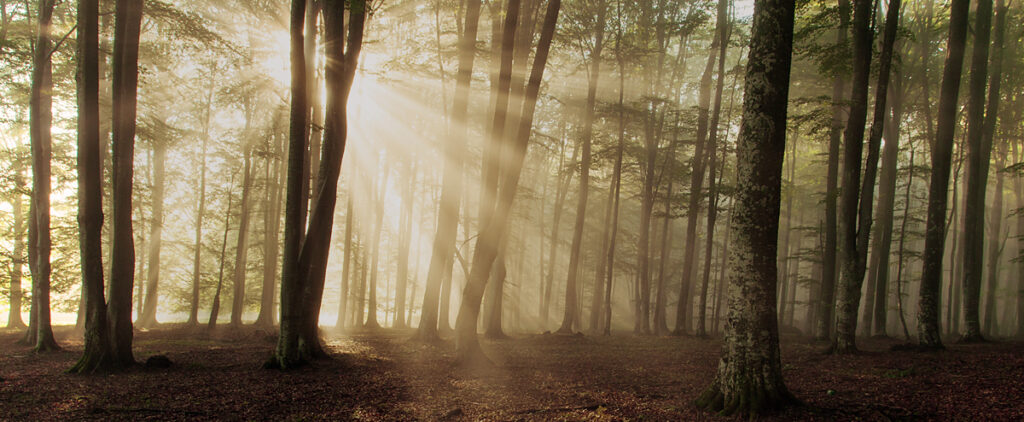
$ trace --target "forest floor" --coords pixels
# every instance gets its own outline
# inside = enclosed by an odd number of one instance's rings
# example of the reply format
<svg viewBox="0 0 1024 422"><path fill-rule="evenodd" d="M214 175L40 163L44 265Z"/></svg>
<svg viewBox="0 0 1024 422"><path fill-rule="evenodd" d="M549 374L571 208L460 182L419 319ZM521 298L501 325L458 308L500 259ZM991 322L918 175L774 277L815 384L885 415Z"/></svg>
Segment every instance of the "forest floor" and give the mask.
<svg viewBox="0 0 1024 422"><path fill-rule="evenodd" d="M21 333L0 330L0 420L413 420L715 420L690 404L715 374L720 348L719 340L621 335L608 337L543 335L516 336L506 340L483 340L484 349L497 365L490 369L470 371L453 367L453 344L428 345L410 340L411 331L379 330L326 338L332 358L289 372L260 369L275 344L273 334L254 330L217 332L212 336L177 328L135 333L135 355L140 362L155 354L166 354L174 364L168 369L137 368L113 375L82 376L65 374L81 354L82 344L69 328L56 329L64 351L39 355L16 343ZM786 384L804 404L767 418L773 420L1024 420L1024 343L1000 342L976 345L950 345L947 351L927 353L888 350L900 341L885 339L863 339L860 344L865 352L852 356L823 355L825 344L784 337L782 355Z"/></svg>

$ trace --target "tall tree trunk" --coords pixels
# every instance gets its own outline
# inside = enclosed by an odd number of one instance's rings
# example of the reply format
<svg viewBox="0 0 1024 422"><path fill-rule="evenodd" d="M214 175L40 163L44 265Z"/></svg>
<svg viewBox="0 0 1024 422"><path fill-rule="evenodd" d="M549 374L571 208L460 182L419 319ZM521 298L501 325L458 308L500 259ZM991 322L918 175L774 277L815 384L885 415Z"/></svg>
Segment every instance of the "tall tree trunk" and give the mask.
<svg viewBox="0 0 1024 422"><path fill-rule="evenodd" d="M898 172L899 140L903 106L903 91L901 81L897 77L890 92L891 102L891 115L885 129L885 144L882 156L882 166L879 181L879 193L875 219L877 223L873 237L872 255L868 269L868 294L862 324L868 335L885 336L888 310L887 302L889 285L890 252L892 241L893 218L895 203L896 184Z"/></svg>
<svg viewBox="0 0 1024 422"><path fill-rule="evenodd" d="M576 292L580 258L586 219L586 211L589 192L590 169L592 160L591 149L595 116L597 90L600 76L601 57L604 44L604 30L606 19L607 5L605 1L599 1L594 5L598 8L596 27L594 37L594 46L590 54L590 70L588 74L588 87L582 131L582 144L579 189L577 195L577 201L576 218L570 256L567 280L563 320L559 329L558 333L571 333L575 326L581 326L583 321L576 321L575 317L579 299Z"/></svg>
<svg viewBox="0 0 1024 422"><path fill-rule="evenodd" d="M868 139L868 149L863 179L860 178L861 154L867 111L867 91L869 83L872 39L871 20L871 1L855 1L854 26L855 39L854 87L850 119L845 135L843 190L840 198L842 205L840 212L840 246L841 260L837 323L837 336L833 344L836 353L846 353L856 350L855 341L862 287L866 267L879 153L886 112L886 101L895 39L899 21L900 0L891 0L888 9L879 64L879 78L876 90L874 111Z"/></svg>
<svg viewBox="0 0 1024 422"><path fill-rule="evenodd" d="M825 201L825 238L823 256L823 277L821 281L821 293L818 303L819 309L817 327L818 339L831 339L834 333L835 293L837 276L838 230L838 201L839 196L838 181L839 160L843 133L845 124L844 119L846 112L844 93L846 86L846 78L842 71L838 71L833 83L832 104L832 118L830 132ZM847 42L850 13L850 0L838 0L839 25L836 46L845 46Z"/></svg>
<svg viewBox="0 0 1024 422"><path fill-rule="evenodd" d="M951 155L955 132L957 105L967 33L969 0L953 0L951 4L947 53L940 96L935 140L931 152L932 159L922 276L919 292L918 327L919 345L926 348L942 348L939 320L940 289L943 270L944 238Z"/></svg>
<svg viewBox="0 0 1024 422"><path fill-rule="evenodd" d="M298 277L303 287L295 303L302 311L299 318L299 356L306 359L327 357L319 338L319 317L325 281L341 167L347 139L347 101L357 69L358 60L362 45L364 25L368 10L366 2L362 0L353 1L348 4L350 17L347 36L345 32L345 3L341 0L325 0L323 8L326 70L325 75L327 97L326 114L315 194L309 220L309 227L301 246L298 264ZM288 368L288 362L282 358L279 362L281 369ZM388 185L386 176L382 186ZM378 215L378 236L380 223ZM376 275L376 261L373 267Z"/></svg>
<svg viewBox="0 0 1024 422"><path fill-rule="evenodd" d="M136 113L138 78L138 55L143 5L142 0L117 0L115 11L115 33L112 75L113 122L112 126L113 206L112 258L107 315L115 359L122 365L129 365L135 362L131 349L133 335L131 302L132 298L135 256L132 222L132 197L134 162L134 141L136 125Z"/></svg>
<svg viewBox="0 0 1024 422"><path fill-rule="evenodd" d="M687 224L680 293L677 304L676 323L674 331L676 335L686 334L689 330L692 313L691 305L694 291L694 263L698 241L696 235L701 203L704 175L706 167L705 153L708 136L712 89L712 79L721 44L727 17L724 13L719 12L716 22L716 30L703 74L699 84L697 129L695 150L691 164L691 172L690 189L687 210ZM723 4L724 0L718 1Z"/></svg>
<svg viewBox="0 0 1024 422"><path fill-rule="evenodd" d="M985 118L982 129L982 153L981 159L985 161L983 167L987 167L990 158L995 135L1000 98L1006 25L1007 8L1002 0L996 0L996 14L995 43L992 47L991 72L989 79L988 102ZM989 280L986 295L986 313L984 329L990 336L994 335L996 289L998 282L999 256L1001 249L999 239L1003 218L1002 213L1004 178L1004 169L1006 153L1005 142L1000 141L998 149L996 174L997 178L991 215L991 238L989 244ZM984 190L987 182L983 181L980 203L984 206L985 197ZM982 177L987 181L987 171L982 171Z"/></svg>
<svg viewBox="0 0 1024 422"><path fill-rule="evenodd" d="M99 0L79 0L77 9L79 61L77 95L79 109L78 124L78 155L77 159L78 183L78 214L82 271L82 294L85 304L85 319L84 350L81 358L68 372L75 373L90 373L111 368L115 365L109 339L106 317L106 303L102 261L103 193L100 140L99 77ZM20 195L16 202L16 219L20 219ZM16 224L16 236L20 238L20 224ZM18 315L20 323L20 308Z"/></svg>
<svg viewBox="0 0 1024 422"><path fill-rule="evenodd" d="M572 176L571 168L575 167L581 145L575 142L569 163L564 163L564 139L561 139L562 149L559 156L559 169L555 201L552 208L553 218L551 230L548 261L548 270L541 300L541 323L543 328L547 328L548 323L550 305L553 287L554 273L557 267L557 261L559 246L560 225L565 201ZM562 128L564 133L564 122Z"/></svg>
<svg viewBox="0 0 1024 422"><path fill-rule="evenodd" d="M37 353L59 349L52 332L50 317L51 251L50 210L52 142L51 129L53 117L52 112L52 101L51 24L54 5L54 0L39 0L37 35L33 58L32 84L30 106L30 124L33 179L32 192L29 245L32 280L32 301L33 311L30 324L32 345Z"/></svg>
<svg viewBox="0 0 1024 422"><path fill-rule="evenodd" d="M438 339L439 296L445 274L451 274L458 227L459 211L462 189L463 151L466 145L468 108L481 4L481 0L468 0L466 5L464 30L460 35L459 41L458 72L456 76L456 91L453 101L449 139L445 144L444 165L439 211L423 302L417 336L423 340L432 341ZM448 315L439 315L444 318L446 328Z"/></svg>
<svg viewBox="0 0 1024 422"><path fill-rule="evenodd" d="M970 342L985 341L981 330L980 311L980 293L984 269L985 203L992 144L992 133L995 127L999 95L999 76L994 74L989 95L988 111L985 106L985 96L989 56L992 13L992 0L980 0L976 3L977 11L974 30L975 36L969 84L967 119L967 140L968 150L966 204L964 215L966 229L964 235L964 309L965 328L960 342Z"/></svg>
<svg viewBox="0 0 1024 422"><path fill-rule="evenodd" d="M164 216L163 208L165 184L165 168L167 148L165 143L158 141L154 141L153 149L152 212L152 218L150 224L149 246L146 285L143 310L137 321L138 325L142 328L152 328L158 325L156 314L158 302L158 295L163 222Z"/></svg>
<svg viewBox="0 0 1024 422"><path fill-rule="evenodd" d="M744 111L737 148L738 157L736 203L733 212L733 223L736 230L729 274L729 314L722 357L716 378L697 401L698 407L722 414L756 415L794 403L794 398L783 383L776 312L777 242L782 168L785 150L786 123L795 3L766 0L755 3L744 96Z"/></svg>
<svg viewBox="0 0 1024 422"><path fill-rule="evenodd" d="M535 108L561 4L560 0L551 0L548 5L523 104L523 108L514 144L509 145L509 160L502 160L502 178L496 202L489 218L480 219L489 223L481 227L477 240L470 274L464 290L456 325L456 359L463 364L486 359L480 348L476 332L476 327L482 295L498 251L498 246L507 231L509 213L517 188L526 151L531 133ZM509 11L506 16L506 34L515 30L519 0L509 0ZM504 118L500 108L503 101L499 100L495 115L495 126L499 127L499 120ZM502 59L502 80L510 79L510 68ZM493 133L502 133L496 129Z"/></svg>
<svg viewBox="0 0 1024 422"><path fill-rule="evenodd" d="M201 277L202 226L206 207L206 157L209 140L209 130L212 104L213 86L212 82L206 100L206 107L203 130L200 163L199 198L195 227L195 240L193 256L193 263L192 286L189 318L187 322L188 327L198 325L198 315Z"/></svg>
<svg viewBox="0 0 1024 422"><path fill-rule="evenodd" d="M300 365L305 359L300 353L299 341L302 313L300 306L303 282L299 277L299 255L305 228L304 185L306 161L308 116L307 83L303 32L307 0L292 0L290 11L290 58L291 68L288 158L286 185L286 198L284 240L282 260L281 293L281 326L274 359L267 364L285 367Z"/></svg>

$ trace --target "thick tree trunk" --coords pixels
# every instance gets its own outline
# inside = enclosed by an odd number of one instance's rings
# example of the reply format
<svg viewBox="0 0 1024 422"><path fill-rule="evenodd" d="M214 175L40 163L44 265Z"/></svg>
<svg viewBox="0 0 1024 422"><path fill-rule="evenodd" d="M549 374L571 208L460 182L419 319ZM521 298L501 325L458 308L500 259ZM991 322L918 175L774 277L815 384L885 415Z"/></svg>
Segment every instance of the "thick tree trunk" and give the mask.
<svg viewBox="0 0 1024 422"><path fill-rule="evenodd" d="M82 289L85 306L85 327L83 355L69 373L91 373L112 368L115 364L109 340L106 312L105 288L103 278L102 245L103 212L102 205L102 169L100 143L99 74L99 0L79 0L77 9L79 66L78 71L78 155L77 159L78 183L78 215L83 285ZM15 212L20 214L20 196ZM20 228L16 226L16 232L20 238Z"/></svg>
<svg viewBox="0 0 1024 422"><path fill-rule="evenodd" d="M999 76L993 77L987 111L985 105L986 82L988 78L988 68L992 13L992 0L978 0L974 31L975 37L970 74L967 117L967 139L968 153L966 198L964 216L966 229L964 235L964 312L965 328L960 342L971 342L984 341L980 318L980 295L984 269L985 205L991 152L994 127L999 99ZM986 112L991 120L991 130L986 117Z"/></svg>
<svg viewBox="0 0 1024 422"><path fill-rule="evenodd" d="M871 22L872 2L865 0L853 0L853 28L852 89L849 117L844 133L843 159L838 214L838 280L836 292L836 315L835 336L832 340L832 351L839 353L851 353L855 351L856 312L860 301L860 284L857 276L859 252L857 248L858 232L858 208L860 197L862 155L867 114L872 40Z"/></svg>
<svg viewBox="0 0 1024 422"><path fill-rule="evenodd" d="M304 206L304 184L306 161L308 113L306 66L303 34L306 4L306 0L292 0L290 11L290 54L291 70L288 156L284 240L282 261L281 292L281 326L275 355L267 366L291 367L301 365L306 358L300 354L299 341L302 313L300 306L303 283L299 278L299 257L305 223Z"/></svg>
<svg viewBox="0 0 1024 422"><path fill-rule="evenodd" d="M115 14L115 33L112 75L113 122L112 126L113 204L112 258L107 315L115 359L122 365L129 365L135 362L131 349L133 335L131 302L132 298L135 256L132 222L132 197L134 162L134 141L136 125L136 96L138 84L138 55L143 5L142 0L117 0Z"/></svg>
<svg viewBox="0 0 1024 422"><path fill-rule="evenodd" d="M796 402L783 383L776 313L777 242L782 168L785 150L786 120L795 6L793 2L767 0L755 3L744 96L744 111L737 148L738 157L736 203L732 214L736 233L730 258L729 293L729 316L725 331L725 344L716 379L697 401L698 407L722 414L757 415Z"/></svg>
<svg viewBox="0 0 1024 422"><path fill-rule="evenodd" d="M951 4L947 53L941 89L935 141L931 150L932 161L923 260L922 280L919 291L918 312L918 333L920 346L927 348L942 348L939 320L940 288L943 270L944 238L951 155L956 125L957 100L960 84L968 24L969 0L953 0Z"/></svg>

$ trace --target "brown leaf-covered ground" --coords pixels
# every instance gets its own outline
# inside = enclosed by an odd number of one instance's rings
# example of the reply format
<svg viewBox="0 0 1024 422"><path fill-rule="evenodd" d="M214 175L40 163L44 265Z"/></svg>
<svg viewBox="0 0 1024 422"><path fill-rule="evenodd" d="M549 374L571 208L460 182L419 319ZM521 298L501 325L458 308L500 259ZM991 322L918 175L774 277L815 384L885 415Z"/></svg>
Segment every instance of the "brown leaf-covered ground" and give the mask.
<svg viewBox="0 0 1024 422"><path fill-rule="evenodd" d="M16 342L21 333L0 331L0 420L621 420L713 420L689 404L714 376L720 345L717 340L623 336L610 337L534 335L484 342L485 349L497 365L492 369L469 371L452 367L452 344L428 345L409 340L411 332L383 330L327 338L332 358L292 372L260 369L275 343L272 334L257 331L219 332L214 337L178 328L136 333L136 357L141 361L155 354L166 354L175 364L167 369L137 368L124 373L88 376L65 374L81 353L81 342L66 329L57 329L65 351L37 356ZM805 404L766 419L788 420L1024 420L1024 344L1005 342L976 345L951 345L946 352L887 351L897 340L862 340L863 354L854 356L823 355L824 344L792 339L783 340L783 364L787 385Z"/></svg>

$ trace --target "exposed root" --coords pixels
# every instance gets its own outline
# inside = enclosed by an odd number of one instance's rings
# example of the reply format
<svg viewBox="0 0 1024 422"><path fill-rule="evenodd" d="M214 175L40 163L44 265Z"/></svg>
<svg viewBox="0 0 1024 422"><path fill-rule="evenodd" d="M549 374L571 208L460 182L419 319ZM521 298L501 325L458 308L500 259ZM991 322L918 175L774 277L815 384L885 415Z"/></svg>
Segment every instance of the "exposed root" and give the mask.
<svg viewBox="0 0 1024 422"><path fill-rule="evenodd" d="M694 401L694 405L700 409L718 414L722 416L740 416L752 418L780 410L786 407L798 405L801 403L785 389L768 389L761 386L751 386L749 382L743 384L741 390L730 395L723 393L719 383L716 381Z"/></svg>

